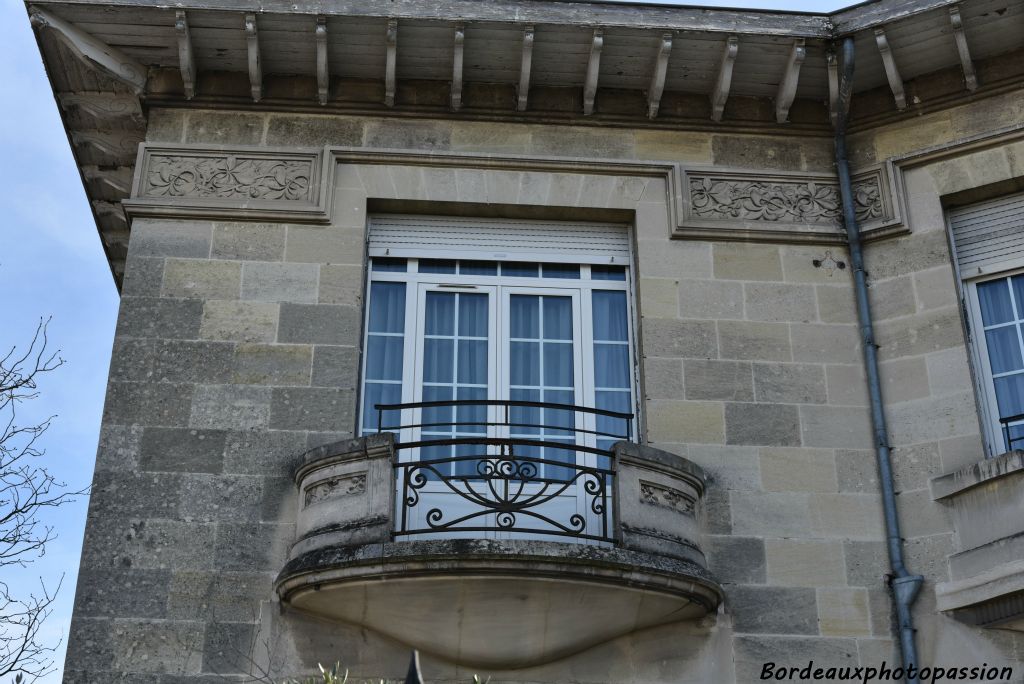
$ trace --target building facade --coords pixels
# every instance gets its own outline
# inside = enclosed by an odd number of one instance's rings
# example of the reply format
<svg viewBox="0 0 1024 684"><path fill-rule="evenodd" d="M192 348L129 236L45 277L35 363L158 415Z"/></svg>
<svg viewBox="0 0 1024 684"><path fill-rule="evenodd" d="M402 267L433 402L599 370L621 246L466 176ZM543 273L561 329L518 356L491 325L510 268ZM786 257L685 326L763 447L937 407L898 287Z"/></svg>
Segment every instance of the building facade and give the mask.
<svg viewBox="0 0 1024 684"><path fill-rule="evenodd" d="M42 0L26 4L122 299L64 677L66 683L266 681L305 674L339 660L354 678L400 678L415 647L428 682L564 682L747 682L794 667L899 668L915 643L917 666L998 668L995 681L1024 681L1024 460L1015 447L1024 437L1024 7L1020 0L877 0L829 15L535 0L323 3L225 0ZM863 237L863 271L846 229L844 208ZM849 151L850 184L837 171L837 130Z"/></svg>

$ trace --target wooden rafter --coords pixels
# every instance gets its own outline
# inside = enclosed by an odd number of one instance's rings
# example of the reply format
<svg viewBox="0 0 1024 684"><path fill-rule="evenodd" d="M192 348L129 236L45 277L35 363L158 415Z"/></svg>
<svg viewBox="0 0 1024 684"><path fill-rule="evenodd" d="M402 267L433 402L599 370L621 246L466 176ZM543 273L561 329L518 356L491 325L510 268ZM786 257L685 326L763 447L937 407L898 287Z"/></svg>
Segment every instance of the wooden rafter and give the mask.
<svg viewBox="0 0 1024 684"><path fill-rule="evenodd" d="M672 33L664 33L661 37L658 53L656 57L655 65L648 91L648 117L653 120L657 117L664 89L668 65L672 47L673 37Z"/></svg>
<svg viewBox="0 0 1024 684"><path fill-rule="evenodd" d="M454 34L453 65L450 98L450 106L453 111L458 111L462 105L463 75L463 64L465 33L465 26L461 24L455 25Z"/></svg>
<svg viewBox="0 0 1024 684"><path fill-rule="evenodd" d="M898 109L902 111L906 109L907 105L903 81L898 70L893 52L883 27L874 28L876 43L880 53L888 82Z"/></svg>
<svg viewBox="0 0 1024 684"><path fill-rule="evenodd" d="M321 15L317 17L315 32L316 44L316 69L318 92L318 100L321 105L325 105L329 97L329 71L328 54L327 31L327 18Z"/></svg>
<svg viewBox="0 0 1024 684"><path fill-rule="evenodd" d="M248 66L252 98L254 102L259 102L262 98L262 71L260 50L256 17L255 13L247 13L244 19L244 26L246 35Z"/></svg>
<svg viewBox="0 0 1024 684"><path fill-rule="evenodd" d="M738 36L732 35L727 38L723 51L713 91L710 96L712 111L712 120L721 121L725 106L731 86L733 68L738 50Z"/></svg>
<svg viewBox="0 0 1024 684"><path fill-rule="evenodd" d="M796 39L793 43L778 90L775 103L776 123L786 123L788 120L790 107L794 101L799 81L800 70L806 56L805 39Z"/></svg>
<svg viewBox="0 0 1024 684"><path fill-rule="evenodd" d="M601 54L603 46L604 37L602 28L595 28L593 32L592 42L584 87L584 115L589 115L593 113L598 84Z"/></svg>
<svg viewBox="0 0 1024 684"><path fill-rule="evenodd" d="M386 32L386 55L385 78L385 102L386 106L390 107L394 106L396 86L397 38L398 24L398 20L394 18L388 20Z"/></svg>
<svg viewBox="0 0 1024 684"><path fill-rule="evenodd" d="M964 76L966 88L970 91L976 90L978 86L978 82L976 73L970 53L965 30L958 5L953 5L949 10L950 19L961 65Z"/></svg>
<svg viewBox="0 0 1024 684"><path fill-rule="evenodd" d="M175 28L177 35L177 39L180 71L184 88L185 99L192 99L195 94L196 71L197 72L191 36L186 14L184 10L177 10L175 14Z"/></svg>
<svg viewBox="0 0 1024 684"><path fill-rule="evenodd" d="M526 25L523 30L523 38L520 77L517 89L517 100L516 109L521 112L526 111L528 100L531 76L532 62L532 55L534 40L534 25Z"/></svg>

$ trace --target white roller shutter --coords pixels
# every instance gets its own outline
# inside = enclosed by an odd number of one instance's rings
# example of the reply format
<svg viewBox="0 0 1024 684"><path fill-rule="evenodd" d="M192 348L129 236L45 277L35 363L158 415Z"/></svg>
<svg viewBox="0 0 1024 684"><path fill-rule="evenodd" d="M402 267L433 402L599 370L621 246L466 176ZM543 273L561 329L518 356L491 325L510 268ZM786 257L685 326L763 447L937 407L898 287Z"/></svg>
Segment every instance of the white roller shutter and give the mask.
<svg viewBox="0 0 1024 684"><path fill-rule="evenodd" d="M949 215L960 275L965 279L991 272L990 266L1024 258L1024 192L951 210Z"/></svg>
<svg viewBox="0 0 1024 684"><path fill-rule="evenodd" d="M489 260L520 260L571 263L628 264L630 252L629 234L626 225L619 224L503 219L487 219L406 215L375 215L370 218L369 241L369 255L376 256L484 259Z"/></svg>

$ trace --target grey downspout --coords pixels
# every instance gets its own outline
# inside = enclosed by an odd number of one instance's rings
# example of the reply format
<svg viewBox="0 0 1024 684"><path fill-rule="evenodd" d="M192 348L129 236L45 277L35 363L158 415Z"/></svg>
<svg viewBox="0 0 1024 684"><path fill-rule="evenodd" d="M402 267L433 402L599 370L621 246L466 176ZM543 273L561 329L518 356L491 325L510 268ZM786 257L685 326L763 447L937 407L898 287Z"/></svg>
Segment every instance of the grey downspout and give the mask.
<svg viewBox="0 0 1024 684"><path fill-rule="evenodd" d="M854 39L846 36L842 41L842 74L840 85L837 124L835 130L835 155L843 212L843 220L847 233L867 379L876 454L881 487L889 558L892 578L890 584L896 611L903 666L909 671L910 667L919 668L911 608L924 580L923 576L911 574L904 562L902 541L896 503L888 431L884 413L872 316L868 295L861 238L856 216L846 144L846 133L854 67ZM916 675L905 679L909 684L918 684L919 680Z"/></svg>

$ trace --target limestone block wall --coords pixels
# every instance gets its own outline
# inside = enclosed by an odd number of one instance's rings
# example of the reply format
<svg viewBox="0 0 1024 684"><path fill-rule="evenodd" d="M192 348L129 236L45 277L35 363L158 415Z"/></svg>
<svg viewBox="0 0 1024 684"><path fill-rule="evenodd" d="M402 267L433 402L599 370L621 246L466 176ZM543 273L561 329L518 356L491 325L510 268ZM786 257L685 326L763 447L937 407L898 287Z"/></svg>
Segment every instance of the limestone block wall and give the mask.
<svg viewBox="0 0 1024 684"><path fill-rule="evenodd" d="M147 140L153 143L312 149L328 145L377 150L560 158L563 169L460 170L424 162L339 166L329 225L180 217L134 219L64 681L196 682L257 668L291 676L340 659L356 677L397 677L405 671L406 648L353 628L322 623L276 606L271 586L294 538L294 489L286 468L293 454L353 434L359 371L367 198L559 207L634 216L643 428L648 442L701 464L713 480L706 492L703 548L726 593L725 609L699 623L656 628L544 667L489 675L496 682L753 681L766 660L802 666L810 659L842 665L894 663L881 516L850 274L843 246L669 239L668 188L658 174L626 170L598 173L591 166L606 161L645 160L770 171L831 172L833 146L828 138L244 112L152 109ZM900 172L908 234L872 243L867 253L909 565L928 579L916 610L923 658L998 662L1024 657L1024 642L1014 633L969 629L935 612L933 585L949 578L946 557L955 545L948 515L927 493L928 478L982 457L978 420L941 206L943 195L1024 175L1024 147L1008 138L927 158L907 158ZM850 146L862 167L1013 125L1014 96L1004 96L883 129L856 132ZM431 681L468 681L472 673L424 657Z"/></svg>

